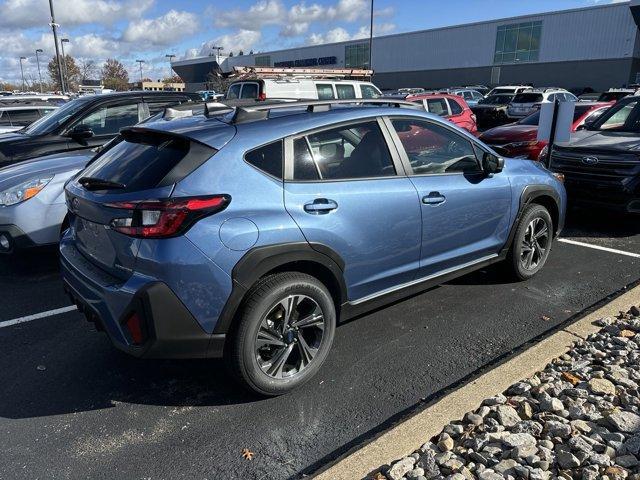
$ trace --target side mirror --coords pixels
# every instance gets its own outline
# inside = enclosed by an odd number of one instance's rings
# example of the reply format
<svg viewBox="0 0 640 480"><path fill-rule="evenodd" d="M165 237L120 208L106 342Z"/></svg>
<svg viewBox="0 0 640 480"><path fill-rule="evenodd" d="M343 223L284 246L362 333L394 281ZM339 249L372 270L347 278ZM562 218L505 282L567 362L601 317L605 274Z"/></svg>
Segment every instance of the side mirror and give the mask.
<svg viewBox="0 0 640 480"><path fill-rule="evenodd" d="M504 159L495 155L485 152L483 156L482 163L483 170L487 174L493 174L498 173L502 171L504 167Z"/></svg>
<svg viewBox="0 0 640 480"><path fill-rule="evenodd" d="M94 133L90 126L86 125L77 125L72 129L71 133L71 137L75 139L87 139L93 137Z"/></svg>

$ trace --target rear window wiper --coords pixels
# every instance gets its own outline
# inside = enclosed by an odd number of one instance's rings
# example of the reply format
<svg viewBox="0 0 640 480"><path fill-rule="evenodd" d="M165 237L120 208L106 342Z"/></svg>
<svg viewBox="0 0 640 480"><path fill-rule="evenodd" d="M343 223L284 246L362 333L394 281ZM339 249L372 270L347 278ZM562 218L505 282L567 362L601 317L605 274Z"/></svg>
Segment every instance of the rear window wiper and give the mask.
<svg viewBox="0 0 640 480"><path fill-rule="evenodd" d="M117 189L123 189L127 186L121 183L108 180L101 179L93 177L81 177L78 181L85 189L90 190Z"/></svg>

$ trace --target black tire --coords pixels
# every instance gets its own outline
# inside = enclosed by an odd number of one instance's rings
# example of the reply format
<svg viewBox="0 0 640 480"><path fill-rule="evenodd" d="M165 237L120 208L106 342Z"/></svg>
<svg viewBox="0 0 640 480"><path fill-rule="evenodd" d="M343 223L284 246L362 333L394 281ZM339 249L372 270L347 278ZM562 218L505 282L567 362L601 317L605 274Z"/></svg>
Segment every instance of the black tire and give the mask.
<svg viewBox="0 0 640 480"><path fill-rule="evenodd" d="M525 209L518 224L505 264L508 274L518 281L526 280L536 275L544 266L550 253L553 237L553 222L548 211L544 206L537 204L529 204ZM538 229L535 236L545 229L547 235L538 237L533 244L531 240L531 232L532 224L534 229Z"/></svg>
<svg viewBox="0 0 640 480"><path fill-rule="evenodd" d="M324 362L332 345L336 326L336 314L333 300L327 289L318 279L306 274L295 272L286 272L267 276L259 281L249 292L238 317L225 354L227 364L233 376L248 390L266 396L275 396L287 393L308 381L316 374ZM273 338L282 345L271 343L261 346L265 341L265 333ZM303 319L314 319L313 325L295 326ZM318 321L318 308L321 312L323 327L315 326ZM281 368L277 368L284 355L288 355ZM287 316L285 305L289 306L292 313ZM285 328L285 315L290 320Z"/></svg>

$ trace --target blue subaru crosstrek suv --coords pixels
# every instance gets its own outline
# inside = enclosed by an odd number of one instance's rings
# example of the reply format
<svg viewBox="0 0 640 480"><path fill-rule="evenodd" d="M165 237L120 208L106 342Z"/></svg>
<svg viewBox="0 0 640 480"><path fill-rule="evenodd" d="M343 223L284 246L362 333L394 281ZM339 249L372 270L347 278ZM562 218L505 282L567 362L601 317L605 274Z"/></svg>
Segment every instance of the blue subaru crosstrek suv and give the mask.
<svg viewBox="0 0 640 480"><path fill-rule="evenodd" d="M207 358L224 356L235 377L248 388L263 395L283 394L310 379L324 363L332 344L338 322L501 260L515 279L525 280L540 271L548 257L553 240L564 224L566 197L562 183L537 162L503 159L468 133L403 101L359 100L268 105L232 108L211 104L202 113L168 110L160 119L122 130L119 137L65 187L71 223L60 244L65 288L83 313L110 337L115 346L135 356L154 358Z"/></svg>

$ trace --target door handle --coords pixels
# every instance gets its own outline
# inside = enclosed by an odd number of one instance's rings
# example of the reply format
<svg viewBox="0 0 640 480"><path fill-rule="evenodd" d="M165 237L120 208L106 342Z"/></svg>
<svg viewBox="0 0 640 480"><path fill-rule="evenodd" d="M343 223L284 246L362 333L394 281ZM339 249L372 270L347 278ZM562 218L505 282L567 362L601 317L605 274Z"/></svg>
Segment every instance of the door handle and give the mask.
<svg viewBox="0 0 640 480"><path fill-rule="evenodd" d="M307 213L316 214L325 214L329 212L338 208L338 204L333 200L328 199L324 198L318 198L311 202L305 204L304 209Z"/></svg>
<svg viewBox="0 0 640 480"><path fill-rule="evenodd" d="M446 201L446 197L439 192L435 191L431 192L422 198L422 201L424 204L435 205L443 203Z"/></svg>

